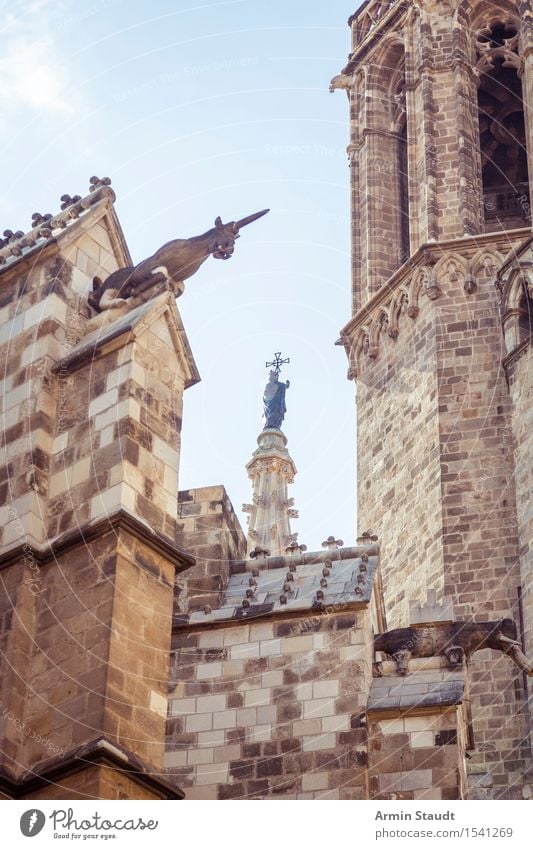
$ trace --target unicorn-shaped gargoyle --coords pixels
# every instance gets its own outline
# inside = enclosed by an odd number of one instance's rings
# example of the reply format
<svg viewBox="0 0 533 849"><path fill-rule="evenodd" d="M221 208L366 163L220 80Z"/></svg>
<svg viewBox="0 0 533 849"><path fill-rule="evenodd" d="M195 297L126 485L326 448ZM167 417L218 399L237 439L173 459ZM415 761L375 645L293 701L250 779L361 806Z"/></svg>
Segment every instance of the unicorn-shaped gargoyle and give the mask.
<svg viewBox="0 0 533 849"><path fill-rule="evenodd" d="M266 214L270 210L266 209L239 220L223 224L219 216L215 221L215 227L201 235L187 239L175 239L165 244L151 256L133 267L122 268L114 272L103 282L96 276L93 281L93 291L89 294L88 301L91 307L97 312L121 308L122 312L150 299L164 288L170 288L176 297L183 292L183 281L193 276L209 256L225 260L229 259L233 254L235 241L239 236L239 230Z"/></svg>

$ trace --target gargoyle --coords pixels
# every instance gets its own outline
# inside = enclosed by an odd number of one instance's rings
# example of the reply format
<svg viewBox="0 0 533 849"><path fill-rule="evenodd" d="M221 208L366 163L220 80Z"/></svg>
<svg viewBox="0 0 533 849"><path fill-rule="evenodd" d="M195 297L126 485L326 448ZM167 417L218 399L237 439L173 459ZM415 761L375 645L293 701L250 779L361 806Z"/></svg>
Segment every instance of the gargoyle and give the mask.
<svg viewBox="0 0 533 849"><path fill-rule="evenodd" d="M209 256L225 260L229 259L233 253L235 240L239 237L239 230L266 214L270 210L266 209L235 222L224 224L218 216L214 228L199 236L186 239L175 239L162 246L155 254L136 265L115 271L103 282L96 276L93 281L93 289L88 298L89 305L98 313L110 309L129 307L130 298L136 305L151 298L163 287L169 287L176 297L183 291L183 281L194 274Z"/></svg>
<svg viewBox="0 0 533 849"><path fill-rule="evenodd" d="M428 657L442 655L446 657L451 668L458 667L476 651L489 648L501 651L509 656L517 666L529 676L533 676L533 664L521 650L521 645L517 638L517 630L513 619L502 619L497 621L483 622L461 622L445 623L415 628L396 629L376 636L373 643L375 649L393 657L397 661L399 674L407 674L410 657Z"/></svg>

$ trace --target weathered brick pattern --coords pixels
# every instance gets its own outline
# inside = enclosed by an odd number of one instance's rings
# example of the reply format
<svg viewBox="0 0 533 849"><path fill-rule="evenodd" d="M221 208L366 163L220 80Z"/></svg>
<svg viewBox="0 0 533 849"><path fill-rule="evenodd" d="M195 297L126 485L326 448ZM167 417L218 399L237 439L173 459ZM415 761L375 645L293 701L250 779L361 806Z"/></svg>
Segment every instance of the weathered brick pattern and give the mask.
<svg viewBox="0 0 533 849"><path fill-rule="evenodd" d="M57 409L71 394L72 382L65 380L58 386L51 373L52 367L80 340L89 312L82 294L90 290L93 274L106 274L118 267L107 232L101 224L95 223L89 232L83 232L60 253L55 245L48 246L39 261L30 261L3 271L0 304L0 377L2 413L0 420L2 455L0 477L0 544L7 547L23 538L28 542L43 543L49 536L45 520L48 479L57 425Z"/></svg>
<svg viewBox="0 0 533 849"><path fill-rule="evenodd" d="M366 730L362 721L371 673L371 639L367 612L345 612L221 627L200 631L177 631L173 638L166 765L190 798L205 799L259 798L338 799L366 798Z"/></svg>
<svg viewBox="0 0 533 849"><path fill-rule="evenodd" d="M122 506L144 519L153 528L175 541L176 535L178 468L183 395L185 380L165 319L159 316L135 340L117 350L102 354L72 373L68 369L57 377L58 389L65 381L69 387L58 407L58 433L54 444L55 452L51 461L49 488L50 535L54 536L70 525L74 512L80 521L89 521L110 513ZM174 363L175 369L161 368L161 363Z"/></svg>
<svg viewBox="0 0 533 849"><path fill-rule="evenodd" d="M27 635L31 646L24 663L24 696L11 708L23 728L14 758L17 772L105 734L152 764L162 764L167 687L169 634L171 629L173 566L124 531L109 533L93 542L90 549L79 547L41 567L39 592L33 595L32 631ZM32 608L23 596L19 608L25 617ZM22 658L11 652L10 657L19 664Z"/></svg>
<svg viewBox="0 0 533 849"><path fill-rule="evenodd" d="M417 321L404 317L400 337L395 341L385 342L386 350L361 373L357 388L358 446L358 522L360 528L370 528L380 539L380 557L387 610L387 628L401 627L408 623L409 601L424 601L428 589L434 589L441 593L443 585L442 558L438 407L435 402L437 397L437 360L433 306L429 303Z"/></svg>

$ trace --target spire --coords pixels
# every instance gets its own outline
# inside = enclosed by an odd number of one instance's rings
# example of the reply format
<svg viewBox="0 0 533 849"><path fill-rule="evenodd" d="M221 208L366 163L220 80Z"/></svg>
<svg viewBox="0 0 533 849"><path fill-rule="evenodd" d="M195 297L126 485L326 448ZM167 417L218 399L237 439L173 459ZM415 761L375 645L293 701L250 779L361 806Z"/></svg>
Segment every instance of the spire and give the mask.
<svg viewBox="0 0 533 849"><path fill-rule="evenodd" d="M285 395L290 381L280 382L278 378L282 365L291 362L288 358L282 359L281 352L277 352L273 362L266 362L266 367L273 367L263 394L265 425L257 440L258 446L246 468L253 483L253 504L243 504L243 511L248 513L248 552L254 550L258 547L272 555L284 555L288 547L295 542L297 535L291 532L290 519L298 517L298 511L293 507L294 499L288 497L288 485L293 482L297 469L287 449L287 438L280 429L286 412Z"/></svg>

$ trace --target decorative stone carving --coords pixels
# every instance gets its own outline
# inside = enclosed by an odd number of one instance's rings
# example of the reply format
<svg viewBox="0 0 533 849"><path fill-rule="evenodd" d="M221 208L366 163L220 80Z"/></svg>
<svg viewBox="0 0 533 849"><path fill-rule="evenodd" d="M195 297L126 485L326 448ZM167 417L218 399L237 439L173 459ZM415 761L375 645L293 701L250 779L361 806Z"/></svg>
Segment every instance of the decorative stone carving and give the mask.
<svg viewBox="0 0 533 849"><path fill-rule="evenodd" d="M164 286L168 286L176 297L183 292L183 281L191 277L207 259L211 254L214 258L226 260L233 256L235 240L239 237L239 230L266 214L270 210L263 210L240 220L223 224L219 216L215 221L215 227L200 236L187 239L175 239L165 244L151 256L135 266L121 269L114 272L103 282L96 276L93 282L93 290L88 299L90 306L97 312L113 309L119 309L124 312L158 294Z"/></svg>
<svg viewBox="0 0 533 849"><path fill-rule="evenodd" d="M520 643L517 638L517 630L514 621L509 618L490 622L456 622L430 625L421 627L396 629L376 636L374 640L374 648L391 656L397 661L399 674L407 674L410 657L428 657L442 655L446 657L451 668L455 668L477 651L489 648L500 651L509 656L517 666L529 676L533 676L533 663L523 654Z"/></svg>
<svg viewBox="0 0 533 849"><path fill-rule="evenodd" d="M278 373L274 370L270 371L269 381L264 389L263 400L265 423L264 429L280 429L286 412L285 397L286 390L290 385L288 380L283 383L278 380Z"/></svg>
<svg viewBox="0 0 533 849"><path fill-rule="evenodd" d="M342 547L344 544L343 540L339 539L335 539L331 534L326 540L322 542L322 547L331 550L335 550Z"/></svg>
<svg viewBox="0 0 533 849"><path fill-rule="evenodd" d="M378 536L372 533L372 531L366 530L357 538L357 543L362 545L364 544L368 544L371 542L375 542L378 540Z"/></svg>
<svg viewBox="0 0 533 849"><path fill-rule="evenodd" d="M474 240L463 253L443 251L438 248L423 248L416 258L412 258L383 289L383 294L377 292L371 304L351 321L341 333L337 345L343 345L349 359L348 379L357 378L365 359L377 359L382 346L387 344L387 339L396 340L405 325L404 315L413 321L418 317L425 298L429 301L435 301L450 289L456 291L459 284L468 295L474 294L481 282L495 279L505 257L493 247L479 247Z"/></svg>

